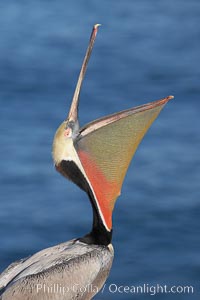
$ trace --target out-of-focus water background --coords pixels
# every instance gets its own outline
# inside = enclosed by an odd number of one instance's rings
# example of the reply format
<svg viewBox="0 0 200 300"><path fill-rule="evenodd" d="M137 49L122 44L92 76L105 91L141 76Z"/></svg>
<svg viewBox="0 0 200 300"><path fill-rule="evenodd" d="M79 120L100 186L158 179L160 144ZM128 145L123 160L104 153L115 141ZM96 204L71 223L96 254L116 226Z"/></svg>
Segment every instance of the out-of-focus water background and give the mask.
<svg viewBox="0 0 200 300"><path fill-rule="evenodd" d="M115 249L115 260L104 293L97 295L95 299L150 299L150 293L136 295L129 293L116 293L109 291L110 285L124 286L141 285L189 285L194 287L194 294L157 294L155 299L197 299L200 295L200 190L200 133L199 103L200 85L200 28L199 24L200 4L198 0L183 1L179 0L150 1L146 0L103 1L16 1L8 0L0 4L0 196L0 272L13 261L29 255L39 250L85 234L90 230L92 216L89 202L86 195L74 185L63 178L54 170L51 155L51 147L55 130L67 114L79 71L93 24L98 23L104 24L99 31L81 94L80 119L82 125L96 118L173 94L176 98L167 105L149 131L139 148L130 167L114 212L114 227L113 242Z"/></svg>

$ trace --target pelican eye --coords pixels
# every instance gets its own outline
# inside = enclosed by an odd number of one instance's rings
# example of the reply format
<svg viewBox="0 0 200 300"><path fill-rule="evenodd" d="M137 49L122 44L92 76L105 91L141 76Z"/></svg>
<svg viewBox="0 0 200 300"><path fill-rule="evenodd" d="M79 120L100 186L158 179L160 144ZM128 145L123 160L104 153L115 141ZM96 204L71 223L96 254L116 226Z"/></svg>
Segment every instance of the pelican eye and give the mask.
<svg viewBox="0 0 200 300"><path fill-rule="evenodd" d="M72 132L71 128L69 127L67 127L64 131L64 136L66 137L70 137Z"/></svg>

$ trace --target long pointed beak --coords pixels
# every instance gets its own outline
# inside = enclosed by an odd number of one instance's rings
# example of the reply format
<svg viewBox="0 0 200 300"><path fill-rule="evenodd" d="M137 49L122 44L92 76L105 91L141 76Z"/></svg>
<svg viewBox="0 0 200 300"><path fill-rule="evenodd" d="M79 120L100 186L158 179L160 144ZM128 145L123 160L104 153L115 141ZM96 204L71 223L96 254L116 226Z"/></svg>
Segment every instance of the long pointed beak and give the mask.
<svg viewBox="0 0 200 300"><path fill-rule="evenodd" d="M93 26L93 29L90 38L89 44L83 61L79 76L75 90L70 109L68 117L69 122L72 121L76 123L78 120L78 112L79 96L82 84L85 74L90 56L92 52L93 47L96 37L98 29L98 27L102 24L97 24Z"/></svg>

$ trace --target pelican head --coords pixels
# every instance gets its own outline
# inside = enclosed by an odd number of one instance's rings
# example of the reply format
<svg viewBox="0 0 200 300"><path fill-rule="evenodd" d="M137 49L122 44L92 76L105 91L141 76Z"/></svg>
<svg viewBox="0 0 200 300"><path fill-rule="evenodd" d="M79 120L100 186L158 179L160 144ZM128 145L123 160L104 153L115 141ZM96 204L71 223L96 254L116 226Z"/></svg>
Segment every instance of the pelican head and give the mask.
<svg viewBox="0 0 200 300"><path fill-rule="evenodd" d="M112 214L116 200L120 194L123 181L131 160L140 142L149 128L164 106L174 96L170 96L147 104L122 111L96 120L80 128L78 120L78 106L80 90L89 58L91 54L93 46L99 25L98 23L93 29L90 40L79 76L69 113L66 119L59 127L55 135L53 145L53 157L56 169L67 178L76 184L87 193L91 202L93 210L93 227L91 233L84 238L87 243L93 243L107 245L110 243L112 235Z"/></svg>

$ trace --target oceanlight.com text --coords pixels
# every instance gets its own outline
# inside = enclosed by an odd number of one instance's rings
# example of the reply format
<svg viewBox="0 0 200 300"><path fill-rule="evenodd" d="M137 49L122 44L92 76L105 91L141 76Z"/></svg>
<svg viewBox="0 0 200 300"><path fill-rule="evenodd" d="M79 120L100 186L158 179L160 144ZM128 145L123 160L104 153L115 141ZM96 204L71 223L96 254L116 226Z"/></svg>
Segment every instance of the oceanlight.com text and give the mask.
<svg viewBox="0 0 200 300"><path fill-rule="evenodd" d="M154 285L146 283L141 285L118 285L114 283L108 285L106 284L104 285L102 289L102 293L105 291L109 291L109 293L116 294L118 293L123 294L148 294L152 296L156 295L157 294L193 294L194 292L194 287L190 285L184 285L186 286L180 285L171 285L173 286L156 284Z"/></svg>

